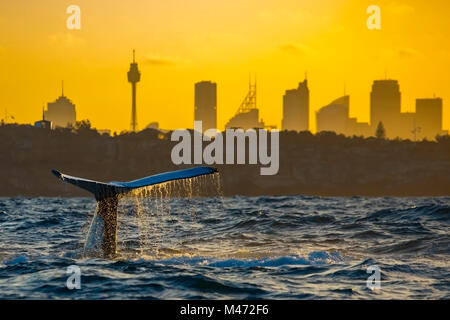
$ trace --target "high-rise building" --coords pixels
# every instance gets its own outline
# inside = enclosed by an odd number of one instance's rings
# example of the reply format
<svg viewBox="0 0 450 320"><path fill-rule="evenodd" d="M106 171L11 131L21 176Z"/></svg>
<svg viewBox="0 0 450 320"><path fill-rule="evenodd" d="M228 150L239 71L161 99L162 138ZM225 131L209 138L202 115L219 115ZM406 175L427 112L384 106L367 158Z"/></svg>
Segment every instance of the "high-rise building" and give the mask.
<svg viewBox="0 0 450 320"><path fill-rule="evenodd" d="M416 125L421 139L425 138L429 140L434 140L437 134L442 134L442 111L443 103L441 98L432 98L428 99L416 99Z"/></svg>
<svg viewBox="0 0 450 320"><path fill-rule="evenodd" d="M250 109L248 111L236 114L226 125L226 129L241 129L245 130L252 129L263 129L265 126L263 120L259 121L259 109Z"/></svg>
<svg viewBox="0 0 450 320"><path fill-rule="evenodd" d="M347 122L349 118L349 96L347 95L335 100L328 105L320 109L316 114L317 132L326 131L333 131L338 134L346 134L347 128Z"/></svg>
<svg viewBox="0 0 450 320"><path fill-rule="evenodd" d="M328 105L320 109L316 114L317 128L317 132L326 131L332 131L338 134L343 134L349 136L365 136L365 137L373 135L371 132L370 127L368 123L358 122L356 118L349 117L350 98L348 94L335 100Z"/></svg>
<svg viewBox="0 0 450 320"><path fill-rule="evenodd" d="M372 128L374 132L379 122L382 122L386 131L386 136L393 138L399 136L404 136L404 130L399 126L401 109L401 93L399 89L399 85L397 80L375 80L372 86L372 88L370 100L371 116L370 120Z"/></svg>
<svg viewBox="0 0 450 320"><path fill-rule="evenodd" d="M253 85L250 80L249 85L249 90L247 94L236 113L229 121L226 125L226 129L234 129L239 128L244 130L253 129L264 128L265 126L264 122L259 120L259 110L256 105L256 79Z"/></svg>
<svg viewBox="0 0 450 320"><path fill-rule="evenodd" d="M309 91L306 76L304 81L299 83L298 89L286 90L285 94L283 97L283 109L282 130L286 130L305 131L309 130Z"/></svg>
<svg viewBox="0 0 450 320"><path fill-rule="evenodd" d="M68 98L64 96L64 86L62 86L62 92L60 97L58 97L56 101L47 104L47 109L44 113L43 118L46 120L51 122L53 127L66 127L75 125L76 121L76 113L75 106Z"/></svg>
<svg viewBox="0 0 450 320"><path fill-rule="evenodd" d="M217 128L217 84L210 81L202 81L195 84L195 100L194 117L195 121L202 121L202 130L205 131L209 129Z"/></svg>
<svg viewBox="0 0 450 320"><path fill-rule="evenodd" d="M347 122L346 135L349 136L361 136L366 137L373 136L374 134L370 125L366 122L360 122L354 117L350 117Z"/></svg>
<svg viewBox="0 0 450 320"><path fill-rule="evenodd" d="M136 131L138 127L137 122L136 101L136 84L140 81L140 77L141 75L138 69L138 65L135 61L135 52L133 49L133 61L134 62L130 63L130 68L127 74L128 78L128 82L130 82L132 86L132 102L131 123L131 129L132 131Z"/></svg>

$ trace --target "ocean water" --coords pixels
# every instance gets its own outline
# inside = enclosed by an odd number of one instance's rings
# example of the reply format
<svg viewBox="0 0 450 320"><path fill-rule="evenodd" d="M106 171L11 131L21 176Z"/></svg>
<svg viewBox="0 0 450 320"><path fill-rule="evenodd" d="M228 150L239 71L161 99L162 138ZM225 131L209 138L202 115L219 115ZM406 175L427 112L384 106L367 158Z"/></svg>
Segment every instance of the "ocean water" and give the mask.
<svg viewBox="0 0 450 320"><path fill-rule="evenodd" d="M450 198L343 198L296 196L282 197L190 197L160 198L151 196L146 198L129 197L121 200L119 215L119 253L113 260L86 255L83 248L96 205L95 200L88 198L0 198L0 299L357 299L450 299ZM66 272L69 265L76 265L80 268L81 289L70 290L65 286L69 276ZM380 273L380 289L370 289L367 284L369 266L378 266Z"/></svg>

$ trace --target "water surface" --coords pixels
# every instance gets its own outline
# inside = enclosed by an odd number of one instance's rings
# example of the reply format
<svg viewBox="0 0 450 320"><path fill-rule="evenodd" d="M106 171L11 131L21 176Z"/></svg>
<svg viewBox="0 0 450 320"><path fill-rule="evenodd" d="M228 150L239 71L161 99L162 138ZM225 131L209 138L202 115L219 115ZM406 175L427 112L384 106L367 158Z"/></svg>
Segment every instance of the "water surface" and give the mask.
<svg viewBox="0 0 450 320"><path fill-rule="evenodd" d="M450 293L450 198L334 198L291 196L287 197L176 198L159 201L150 198L139 202L132 198L122 200L119 215L119 254L113 261L84 255L83 248L90 222L97 206L91 198L0 198L0 299L7 299L127 299L261 299L450 299ZM81 290L68 290L66 286L68 265L78 265L81 270ZM366 284L368 266L378 265L381 270L381 290L370 290Z"/></svg>

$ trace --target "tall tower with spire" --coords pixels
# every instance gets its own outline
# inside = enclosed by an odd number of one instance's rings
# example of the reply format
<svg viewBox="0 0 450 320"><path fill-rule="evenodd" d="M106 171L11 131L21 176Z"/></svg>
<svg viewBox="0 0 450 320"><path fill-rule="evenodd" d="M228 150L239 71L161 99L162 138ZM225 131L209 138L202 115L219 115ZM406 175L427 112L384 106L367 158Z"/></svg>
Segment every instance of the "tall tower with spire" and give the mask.
<svg viewBox="0 0 450 320"><path fill-rule="evenodd" d="M133 50L133 61L130 65L130 68L127 74L128 76L128 82L130 82L132 86L132 104L131 125L131 129L134 133L137 129L137 125L136 104L136 85L140 80L140 72L138 69L138 65L135 61L135 50Z"/></svg>

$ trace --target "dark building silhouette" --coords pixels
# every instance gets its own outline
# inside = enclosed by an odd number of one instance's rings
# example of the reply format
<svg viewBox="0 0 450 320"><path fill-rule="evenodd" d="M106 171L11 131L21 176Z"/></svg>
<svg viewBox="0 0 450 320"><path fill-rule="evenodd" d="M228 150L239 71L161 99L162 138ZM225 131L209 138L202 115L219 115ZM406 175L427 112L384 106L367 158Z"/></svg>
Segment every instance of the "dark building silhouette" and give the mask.
<svg viewBox="0 0 450 320"><path fill-rule="evenodd" d="M203 81L195 84L195 100L194 117L195 121L202 121L202 128L203 132L209 129L217 128L217 84L210 81Z"/></svg>
<svg viewBox="0 0 450 320"><path fill-rule="evenodd" d="M250 81L249 86L249 90L245 98L241 104L237 112L233 118L226 124L226 129L239 128L246 130L253 128L264 128L264 123L261 121L259 121L259 111L256 106L256 80L253 85Z"/></svg>
<svg viewBox="0 0 450 320"><path fill-rule="evenodd" d="M419 130L421 138L426 138L427 140L431 140L435 139L436 135L445 133L442 130L442 111L443 103L441 98L432 98L430 99L416 99L416 125Z"/></svg>
<svg viewBox="0 0 450 320"><path fill-rule="evenodd" d="M306 131L309 130L309 91L306 76L304 81L299 83L298 89L286 90L285 94L283 97L283 109L282 130Z"/></svg>
<svg viewBox="0 0 450 320"><path fill-rule="evenodd" d="M34 125L35 127L45 129L52 129L52 122L45 119L45 113L44 108L43 106L42 113L42 119L40 120L35 122Z"/></svg>
<svg viewBox="0 0 450 320"><path fill-rule="evenodd" d="M371 125L374 131L379 122L382 122L386 130L387 137L395 138L395 137L404 135L404 131L399 128L401 108L401 93L399 89L399 85L397 80L375 80L372 86L372 89L370 97L370 119Z"/></svg>
<svg viewBox="0 0 450 320"><path fill-rule="evenodd" d="M398 80L376 80L372 86L371 99L371 125L374 132L379 122L382 122L386 130L386 136L389 138L398 138L420 140L424 138L431 140L435 139L436 135L448 134L442 130L442 99L438 98L428 99L416 99L416 112L401 112L401 94L399 88Z"/></svg>
<svg viewBox="0 0 450 320"><path fill-rule="evenodd" d="M356 118L350 118L349 116L350 98L348 94L335 100L328 105L320 109L316 114L317 128L317 132L326 131L333 131L339 134L343 134L349 136L355 135L360 136L368 136L372 135L369 124L358 122Z"/></svg>
<svg viewBox="0 0 450 320"><path fill-rule="evenodd" d="M130 63L130 68L127 74L128 78L128 82L130 82L132 86L132 106L131 125L131 129L132 131L136 131L138 127L137 123L136 102L136 84L140 81L140 77L141 75L138 69L138 65L135 61L135 52L133 49L133 61L134 62Z"/></svg>
<svg viewBox="0 0 450 320"><path fill-rule="evenodd" d="M226 129L235 129L239 128L244 130L251 129L264 128L264 124L262 121L258 121L259 117L259 110L257 109L250 109L250 110L236 114L226 125Z"/></svg>
<svg viewBox="0 0 450 320"><path fill-rule="evenodd" d="M346 135L351 136L355 135L358 136L368 137L373 136L372 127L368 124L370 123L363 122L359 122L356 117L352 117L348 119L347 124Z"/></svg>
<svg viewBox="0 0 450 320"><path fill-rule="evenodd" d="M60 97L58 97L56 101L47 104L47 109L44 113L43 118L48 121L52 122L53 127L66 127L75 125L76 121L76 111L75 106L68 98L64 96L64 85L62 88L62 93Z"/></svg>
<svg viewBox="0 0 450 320"><path fill-rule="evenodd" d="M349 116L349 96L347 95L335 100L328 105L323 107L318 111L316 112L317 132L326 131L333 131L338 134L346 134L347 130L347 123Z"/></svg>

